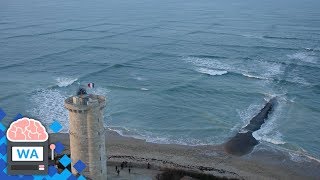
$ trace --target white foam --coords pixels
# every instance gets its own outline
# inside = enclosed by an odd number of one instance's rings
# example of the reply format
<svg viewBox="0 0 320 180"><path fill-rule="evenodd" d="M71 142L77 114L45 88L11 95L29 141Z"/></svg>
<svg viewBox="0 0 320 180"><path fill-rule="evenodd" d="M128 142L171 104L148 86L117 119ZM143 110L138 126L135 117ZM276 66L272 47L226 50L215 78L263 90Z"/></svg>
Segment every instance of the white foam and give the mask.
<svg viewBox="0 0 320 180"><path fill-rule="evenodd" d="M282 146L277 145L272 143L268 144L259 144L256 146L255 147L253 151L258 151L262 150L267 151L272 151L276 153L279 151L284 152L290 159L291 160L295 162L307 162L316 161L314 162L320 163L320 160L308 154L303 148L299 147L299 150L294 150L288 149Z"/></svg>
<svg viewBox="0 0 320 180"><path fill-rule="evenodd" d="M77 78L62 77L58 77L56 78L57 84L59 87L66 87L72 84L78 80Z"/></svg>
<svg viewBox="0 0 320 180"><path fill-rule="evenodd" d="M154 134L148 133L147 133L140 136L148 142L162 144L175 144L191 146L208 145L210 144L208 143L204 143L203 140L187 137L175 137L168 135L167 136L165 135L158 136Z"/></svg>
<svg viewBox="0 0 320 180"><path fill-rule="evenodd" d="M281 98L283 98L284 95L286 95L286 93L281 94L269 93L264 93L265 96L264 99L266 102L270 101L271 99L276 97Z"/></svg>
<svg viewBox="0 0 320 180"><path fill-rule="evenodd" d="M274 133L273 137L272 135L271 137L270 134L263 135L259 134L261 135L257 135L254 131L253 136L256 137L254 138L258 140L267 142L278 145L282 144L286 144L285 143L282 139L282 135L278 132Z"/></svg>
<svg viewBox="0 0 320 180"><path fill-rule="evenodd" d="M272 78L277 76L283 74L284 70L283 66L279 63L272 63L264 61L260 61L259 65L260 67L260 69L259 67L257 71L259 74L258 70L259 71L265 72L261 75L268 78Z"/></svg>
<svg viewBox="0 0 320 180"><path fill-rule="evenodd" d="M308 154L305 150L301 148L301 150L297 151L290 150L286 149L283 149L279 148L282 150L288 153L290 157L291 160L297 162L309 162L314 161L318 163L320 163L320 160Z"/></svg>
<svg viewBox="0 0 320 180"><path fill-rule="evenodd" d="M314 157L308 155L304 155L309 159L315 161L319 163L320 163L320 160Z"/></svg>
<svg viewBox="0 0 320 180"><path fill-rule="evenodd" d="M137 76L133 79L139 80L137 81L142 81L147 79L142 77Z"/></svg>
<svg viewBox="0 0 320 180"><path fill-rule="evenodd" d="M148 91L150 89L144 88L140 88L140 90L144 91Z"/></svg>
<svg viewBox="0 0 320 180"><path fill-rule="evenodd" d="M51 123L55 120L59 121L62 125L62 127L63 127L61 132L68 132L69 128L68 113L64 107L64 101L68 96L60 92L59 90L55 89L49 89L45 90L42 90L38 91L30 97L30 101L33 108L29 110L26 111L31 114L32 117L36 118L43 123L49 132L52 131L48 128Z"/></svg>
<svg viewBox="0 0 320 180"><path fill-rule="evenodd" d="M205 68L200 68L199 67L198 72L205 74L212 75L212 76L219 75L227 74L229 72L222 70L216 70Z"/></svg>
<svg viewBox="0 0 320 180"><path fill-rule="evenodd" d="M282 102L282 98L278 98L277 105L268 119L261 127L260 129L256 131L252 134L254 138L260 141L263 141L278 145L281 144L285 144L285 141L283 141L282 136L282 135L278 130L278 124L276 123L277 121L280 117L284 108L285 102Z"/></svg>
<svg viewBox="0 0 320 180"><path fill-rule="evenodd" d="M144 81L148 79L145 77L141 77L143 76L139 75L135 72L131 72L130 75L133 79L140 81Z"/></svg>
<svg viewBox="0 0 320 180"><path fill-rule="evenodd" d="M237 126L239 127L241 125L243 129L246 125L248 125L250 121L254 116L258 114L261 108L263 108L263 104L252 103L254 104L250 104L249 107L243 110L241 110L237 109L237 112L241 120L242 121L240 125Z"/></svg>
<svg viewBox="0 0 320 180"><path fill-rule="evenodd" d="M292 152L288 152L289 155L291 160L295 162L302 162L306 160L307 159L303 158L305 157L300 154Z"/></svg>
<svg viewBox="0 0 320 180"><path fill-rule="evenodd" d="M310 86L312 84L308 82L308 81L301 77L296 76L287 80L290 82L301 84L306 86Z"/></svg>
<svg viewBox="0 0 320 180"><path fill-rule="evenodd" d="M302 162L306 161L309 162L314 161L318 163L320 163L320 160L307 154L307 152L306 152L302 149L304 151L300 152L302 151L293 151L289 150L288 153L290 157L291 160L297 162Z"/></svg>
<svg viewBox="0 0 320 180"><path fill-rule="evenodd" d="M183 59L186 60L184 61L191 63L196 66L199 67L209 68L223 70L227 71L232 68L228 65L228 64L220 62L219 60L208 58L189 57L188 57Z"/></svg>
<svg viewBox="0 0 320 180"><path fill-rule="evenodd" d="M313 64L317 63L317 58L316 58L314 53L309 51L310 52L298 52L294 54L290 55L287 55L289 58L294 60L298 60L309 63L315 63Z"/></svg>
<svg viewBox="0 0 320 180"><path fill-rule="evenodd" d="M244 134L242 133L247 133L249 131L245 129L240 129L239 133Z"/></svg>
<svg viewBox="0 0 320 180"><path fill-rule="evenodd" d="M120 135L126 137L133 137L138 139L142 139L141 138L138 134L134 133L132 133L129 129L125 127L113 126L108 126L108 130L117 132Z"/></svg>
<svg viewBox="0 0 320 180"><path fill-rule="evenodd" d="M266 40L262 37L264 36L253 34L242 34L243 37L251 38L260 39Z"/></svg>
<svg viewBox="0 0 320 180"><path fill-rule="evenodd" d="M94 87L96 88L88 89L87 88L87 92L91 94L101 95L107 97L108 97L108 95L110 92L110 90L106 88L100 87Z"/></svg>
<svg viewBox="0 0 320 180"><path fill-rule="evenodd" d="M250 78L253 78L265 80L269 80L281 74L283 74L284 70L283 65L279 63L258 60L254 60L254 62L240 62L236 64L232 63L232 61L227 61L223 62L219 60L210 58L187 57L183 59L188 63L192 63L195 67L196 65L196 70L202 72L200 73L204 73L212 75L220 75L219 73L221 73L225 74L228 72L232 72L237 73ZM220 72L218 73L214 72L214 71L218 71Z"/></svg>
<svg viewBox="0 0 320 180"><path fill-rule="evenodd" d="M268 78L260 76L253 75L245 73L242 73L242 75L247 77L252 78L264 80L268 80Z"/></svg>
<svg viewBox="0 0 320 180"><path fill-rule="evenodd" d="M162 144L176 144L192 146L203 145L207 145L215 141L211 140L213 139L209 139L205 141L209 143L204 143L203 140L187 137L180 137L172 136L168 134L161 134L161 135L144 130L139 130L134 128L130 128L115 126L109 126L108 129L116 132L120 135L126 137L133 137L133 138L145 140L147 142Z"/></svg>

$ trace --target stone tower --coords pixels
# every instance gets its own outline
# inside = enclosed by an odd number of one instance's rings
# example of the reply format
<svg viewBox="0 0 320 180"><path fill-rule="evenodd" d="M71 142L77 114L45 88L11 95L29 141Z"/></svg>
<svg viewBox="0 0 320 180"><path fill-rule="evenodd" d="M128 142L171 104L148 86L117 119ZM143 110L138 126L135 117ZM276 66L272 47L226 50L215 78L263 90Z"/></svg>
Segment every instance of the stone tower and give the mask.
<svg viewBox="0 0 320 180"><path fill-rule="evenodd" d="M70 134L70 146L71 158L72 162L71 165L73 174L78 174L77 170L72 166L79 160L83 161L87 166L82 173L85 176L91 179L98 180L107 179L106 153L105 144L105 134L103 122L103 111L106 104L106 100L104 96L94 95L85 93L70 97L65 100L65 107L69 112Z"/></svg>

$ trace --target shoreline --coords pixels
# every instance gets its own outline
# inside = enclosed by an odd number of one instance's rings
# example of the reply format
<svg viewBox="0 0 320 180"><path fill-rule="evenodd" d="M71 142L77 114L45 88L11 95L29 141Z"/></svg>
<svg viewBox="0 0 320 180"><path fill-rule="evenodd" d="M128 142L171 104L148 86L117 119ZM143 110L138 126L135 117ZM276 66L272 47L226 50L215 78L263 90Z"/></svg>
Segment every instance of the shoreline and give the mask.
<svg viewBox="0 0 320 180"><path fill-rule="evenodd" d="M240 179L320 179L320 163L315 160L296 162L291 160L289 156L283 152L275 149L271 150L261 144L256 146L260 148L247 155L241 156L234 156L225 152L223 145L212 145L192 146L173 144L159 144L147 142L143 140L130 137L121 136L115 131L106 130L106 141L108 173L108 178L111 171L108 169L114 169L116 165L120 166L121 162L126 161L130 163L133 168L139 168L149 172L146 165L149 161L153 175L169 169L208 174L218 177L222 177ZM59 141L66 146L63 153L69 154L69 134L65 133L61 134L50 134L50 141L55 142Z"/></svg>

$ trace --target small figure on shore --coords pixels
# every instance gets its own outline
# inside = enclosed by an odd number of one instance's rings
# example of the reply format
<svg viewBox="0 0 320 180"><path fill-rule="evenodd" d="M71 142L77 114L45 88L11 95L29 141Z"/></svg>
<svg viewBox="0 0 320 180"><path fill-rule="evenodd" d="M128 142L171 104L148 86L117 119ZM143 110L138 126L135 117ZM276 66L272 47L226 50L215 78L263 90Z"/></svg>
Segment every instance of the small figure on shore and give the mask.
<svg viewBox="0 0 320 180"><path fill-rule="evenodd" d="M150 165L151 166L149 162L148 161L147 168L150 169Z"/></svg>
<svg viewBox="0 0 320 180"><path fill-rule="evenodd" d="M119 167L115 166L115 170L117 173L118 168Z"/></svg>
<svg viewBox="0 0 320 180"><path fill-rule="evenodd" d="M117 171L118 177L120 173L120 172L119 168Z"/></svg>
<svg viewBox="0 0 320 180"><path fill-rule="evenodd" d="M129 165L129 169L128 170L130 175L131 169Z"/></svg>

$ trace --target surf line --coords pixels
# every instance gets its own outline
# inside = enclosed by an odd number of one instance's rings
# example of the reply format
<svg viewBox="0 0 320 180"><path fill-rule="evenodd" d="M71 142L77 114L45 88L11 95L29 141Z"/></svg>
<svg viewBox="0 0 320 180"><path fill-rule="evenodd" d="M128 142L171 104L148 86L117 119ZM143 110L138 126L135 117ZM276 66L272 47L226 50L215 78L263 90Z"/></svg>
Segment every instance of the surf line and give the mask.
<svg viewBox="0 0 320 180"><path fill-rule="evenodd" d="M272 99L268 101L258 114L251 119L248 125L247 125L239 132L225 143L224 144L224 148L227 153L234 155L241 156L249 153L253 150L254 146L258 144L259 142L253 137L252 133L255 131L259 130L272 111L274 107L276 102L276 98L272 98Z"/></svg>

